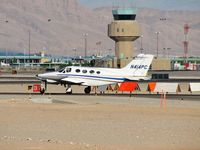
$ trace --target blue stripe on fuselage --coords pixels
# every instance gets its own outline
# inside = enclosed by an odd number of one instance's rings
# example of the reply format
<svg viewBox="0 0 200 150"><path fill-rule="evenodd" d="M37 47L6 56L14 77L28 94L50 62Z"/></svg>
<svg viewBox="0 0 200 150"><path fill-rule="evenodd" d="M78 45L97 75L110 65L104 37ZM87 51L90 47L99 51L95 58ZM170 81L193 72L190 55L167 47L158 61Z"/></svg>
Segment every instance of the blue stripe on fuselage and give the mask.
<svg viewBox="0 0 200 150"><path fill-rule="evenodd" d="M83 75L69 74L58 74L58 75L66 77L71 76L84 77L92 78L105 79L114 80L123 81L126 79L124 78L118 78L104 77L97 76Z"/></svg>

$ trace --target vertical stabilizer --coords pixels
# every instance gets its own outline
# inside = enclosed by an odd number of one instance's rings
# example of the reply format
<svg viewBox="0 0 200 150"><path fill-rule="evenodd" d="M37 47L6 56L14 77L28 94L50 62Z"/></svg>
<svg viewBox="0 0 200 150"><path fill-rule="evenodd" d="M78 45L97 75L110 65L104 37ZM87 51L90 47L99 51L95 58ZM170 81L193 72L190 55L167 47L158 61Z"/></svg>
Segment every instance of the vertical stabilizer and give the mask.
<svg viewBox="0 0 200 150"><path fill-rule="evenodd" d="M127 74L129 74L131 76L143 76L141 77L147 76L147 73L149 69L151 64L154 57L155 56L151 55L147 54L148 55L143 54L139 54L136 58L135 56L135 59L131 61L128 65L123 68L122 69L122 70L127 72Z"/></svg>

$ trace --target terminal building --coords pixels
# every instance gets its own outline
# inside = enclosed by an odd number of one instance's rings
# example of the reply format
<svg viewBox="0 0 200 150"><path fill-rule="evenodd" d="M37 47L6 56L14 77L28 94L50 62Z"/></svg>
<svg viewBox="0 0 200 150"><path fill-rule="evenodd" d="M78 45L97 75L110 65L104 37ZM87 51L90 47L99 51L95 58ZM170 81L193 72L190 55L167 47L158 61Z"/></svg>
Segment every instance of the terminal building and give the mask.
<svg viewBox="0 0 200 150"><path fill-rule="evenodd" d="M12 68L16 68L20 69L32 67L30 68L43 68L56 69L62 67L64 67L70 65L77 65L75 66L84 65L91 65L96 58L92 56L90 57L88 56L87 58L77 57L73 58L71 57L49 56L45 56L45 55L41 53L39 54L31 54L30 56L28 55L21 54L9 56L4 55L0 55L0 67L3 68L8 67Z"/></svg>
<svg viewBox="0 0 200 150"><path fill-rule="evenodd" d="M38 64L42 62L42 58L43 57L34 55L29 57L30 56L24 55L26 56L0 56L0 62L3 62L7 64L11 64L15 65L20 64L27 64L29 63L34 64Z"/></svg>

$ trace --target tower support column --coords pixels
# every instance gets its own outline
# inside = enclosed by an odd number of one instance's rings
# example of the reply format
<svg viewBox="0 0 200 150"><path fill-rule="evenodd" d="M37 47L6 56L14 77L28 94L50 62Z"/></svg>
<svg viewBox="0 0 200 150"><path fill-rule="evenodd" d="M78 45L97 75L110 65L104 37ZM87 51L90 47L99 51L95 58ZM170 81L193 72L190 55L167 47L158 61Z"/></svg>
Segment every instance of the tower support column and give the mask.
<svg viewBox="0 0 200 150"><path fill-rule="evenodd" d="M131 41L117 41L115 44L115 51L117 58L124 59L129 59L131 58L132 60L133 54L133 42Z"/></svg>

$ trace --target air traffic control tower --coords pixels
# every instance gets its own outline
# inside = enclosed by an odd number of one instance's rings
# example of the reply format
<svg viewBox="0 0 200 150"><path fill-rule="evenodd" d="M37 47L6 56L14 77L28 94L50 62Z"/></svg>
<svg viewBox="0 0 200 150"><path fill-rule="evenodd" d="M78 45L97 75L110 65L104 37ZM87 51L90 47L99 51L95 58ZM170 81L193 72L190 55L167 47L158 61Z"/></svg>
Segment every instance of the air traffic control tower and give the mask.
<svg viewBox="0 0 200 150"><path fill-rule="evenodd" d="M113 9L112 12L113 13L114 21L109 24L108 27L108 36L115 41L115 55L117 58L117 67L119 68L123 67L131 61L134 55L134 52L133 41L140 37L140 28L138 22L135 20L136 16L137 9L135 8L119 8L117 9Z"/></svg>

